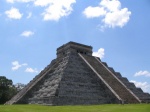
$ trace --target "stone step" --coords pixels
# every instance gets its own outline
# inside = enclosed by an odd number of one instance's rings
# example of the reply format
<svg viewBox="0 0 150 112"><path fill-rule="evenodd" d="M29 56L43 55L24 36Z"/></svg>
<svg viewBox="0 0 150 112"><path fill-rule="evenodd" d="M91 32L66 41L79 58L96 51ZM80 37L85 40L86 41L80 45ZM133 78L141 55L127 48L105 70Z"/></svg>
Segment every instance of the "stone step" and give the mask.
<svg viewBox="0 0 150 112"><path fill-rule="evenodd" d="M108 66L106 62L102 62L104 66L108 68L113 74L114 72L114 75L122 81L122 84L123 82L125 86L126 85L135 95L139 97L140 100L144 100L148 99L150 96L150 95L146 96L144 92L143 92L141 88L137 88L134 84L134 83L129 82L127 78L120 76L122 75L118 72L115 72L113 68L109 67ZM143 102L145 101L141 101ZM144 99L143 98L144 96Z"/></svg>
<svg viewBox="0 0 150 112"><path fill-rule="evenodd" d="M29 82L31 83L29 83L17 94L9 101L8 100L9 104L12 104L18 102L31 88L39 82L37 81L39 81L48 73L52 70L56 68L58 66L58 62L54 64L53 62L52 65L48 65L43 71L41 71L39 75L35 77L32 81ZM6 103L7 105L7 102Z"/></svg>
<svg viewBox="0 0 150 112"><path fill-rule="evenodd" d="M132 91L130 91L117 79L113 73L108 70L107 69L101 62L96 60L97 59L91 56L85 55L82 54L81 56L95 69L93 70L97 70L96 71L107 83L117 94L121 99L129 103L138 103L139 101L139 99L138 99L134 96L133 95L131 92Z"/></svg>
<svg viewBox="0 0 150 112"><path fill-rule="evenodd" d="M63 95L65 96L61 96L55 97L57 96L46 97L33 99L35 98L30 99L32 104L44 104L42 105L46 104L59 105L72 105L87 104L98 104L103 103L101 104L106 103L111 103L113 102L113 98L112 100L111 98L112 102L110 102L110 98L105 98L105 99L102 97L87 97L75 96L71 96Z"/></svg>

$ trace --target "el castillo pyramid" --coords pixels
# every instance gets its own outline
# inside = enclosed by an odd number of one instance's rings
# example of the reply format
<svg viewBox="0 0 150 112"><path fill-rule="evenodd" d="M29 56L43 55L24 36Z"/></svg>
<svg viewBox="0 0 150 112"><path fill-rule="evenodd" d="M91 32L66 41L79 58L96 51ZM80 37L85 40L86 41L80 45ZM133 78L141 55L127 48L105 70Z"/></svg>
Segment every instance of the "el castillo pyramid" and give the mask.
<svg viewBox="0 0 150 112"><path fill-rule="evenodd" d="M120 72L115 72L113 68L109 67L105 62L103 62L97 57L92 56L92 48L93 47L73 42L68 43L63 45L57 49L57 58L51 61L51 63L32 80L17 94L9 101L5 104L32 104L55 105L69 105L92 104L102 104L117 103L115 104L124 103L150 103L150 93L144 93L140 88L136 88L133 83L129 82L127 78L121 76Z"/></svg>

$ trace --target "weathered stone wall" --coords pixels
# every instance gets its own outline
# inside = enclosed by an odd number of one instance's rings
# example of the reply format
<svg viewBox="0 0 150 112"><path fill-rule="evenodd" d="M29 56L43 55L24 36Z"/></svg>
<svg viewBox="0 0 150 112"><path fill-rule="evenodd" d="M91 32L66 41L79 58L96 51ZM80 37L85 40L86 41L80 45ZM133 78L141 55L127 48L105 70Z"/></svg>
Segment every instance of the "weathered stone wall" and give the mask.
<svg viewBox="0 0 150 112"><path fill-rule="evenodd" d="M117 103L118 101L114 95L111 92L103 83L94 73L85 63L78 55L77 53L71 53L67 55L65 55L62 59L62 60L52 73L46 75L43 79L43 81L41 81L37 84L37 88L35 87L34 91L28 100L28 103L35 104L54 105L68 105L87 104L94 104L113 103Z"/></svg>
<svg viewBox="0 0 150 112"><path fill-rule="evenodd" d="M67 54L72 52L77 53L81 53L89 55L92 55L92 47L90 46L85 45L73 42L70 42L68 43L64 45L63 45L57 49L57 58L60 58Z"/></svg>
<svg viewBox="0 0 150 112"><path fill-rule="evenodd" d="M68 58L68 62L64 71L63 70L63 75L61 80L60 85L58 89L58 97L55 101L54 105L69 105L86 104L96 104L113 103L117 103L118 101L117 99L111 92L104 84L95 74L86 64L79 56L77 53L70 53Z"/></svg>

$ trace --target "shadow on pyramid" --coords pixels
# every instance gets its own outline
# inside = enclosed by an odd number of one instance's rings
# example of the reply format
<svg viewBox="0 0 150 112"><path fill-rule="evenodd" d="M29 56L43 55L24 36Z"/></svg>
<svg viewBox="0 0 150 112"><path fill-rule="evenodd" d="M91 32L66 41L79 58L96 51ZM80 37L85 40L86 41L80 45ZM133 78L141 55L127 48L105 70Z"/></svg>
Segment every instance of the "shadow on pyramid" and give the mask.
<svg viewBox="0 0 150 112"><path fill-rule="evenodd" d="M55 59L42 71L32 80L16 95L9 101L5 104L31 104L54 105L75 105L98 104L109 104L132 103L150 103L150 94L143 92L140 88L136 88L134 84L128 81L128 79L121 76L120 72L115 72L112 67L108 67L106 63L101 61L99 58L92 56L92 48L93 47L73 42L70 42L64 45L63 45L57 49L57 58Z"/></svg>

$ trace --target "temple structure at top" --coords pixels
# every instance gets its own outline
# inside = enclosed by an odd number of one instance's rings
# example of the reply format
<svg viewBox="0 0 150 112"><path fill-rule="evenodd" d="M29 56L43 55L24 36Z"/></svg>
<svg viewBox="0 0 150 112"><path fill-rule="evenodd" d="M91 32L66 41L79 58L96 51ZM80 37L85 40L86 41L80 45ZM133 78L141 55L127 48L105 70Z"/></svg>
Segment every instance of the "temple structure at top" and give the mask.
<svg viewBox="0 0 150 112"><path fill-rule="evenodd" d="M70 52L79 53L87 55L91 55L92 57L92 46L89 46L77 43L73 42L68 42L70 43L65 44L58 48L57 49L57 58L58 58L70 53Z"/></svg>

